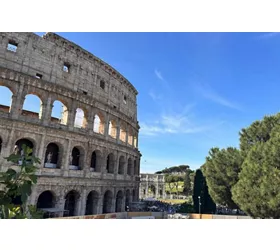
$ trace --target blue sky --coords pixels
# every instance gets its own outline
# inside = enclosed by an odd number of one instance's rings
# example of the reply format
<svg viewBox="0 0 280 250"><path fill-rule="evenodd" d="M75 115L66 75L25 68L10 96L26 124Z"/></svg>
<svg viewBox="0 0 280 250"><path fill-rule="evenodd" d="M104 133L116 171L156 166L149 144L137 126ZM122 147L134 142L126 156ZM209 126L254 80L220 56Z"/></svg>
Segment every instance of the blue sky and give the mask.
<svg viewBox="0 0 280 250"><path fill-rule="evenodd" d="M260 119L267 114L273 114L279 112L280 72L280 35L276 33L57 33L67 39L72 41L105 61L125 76L138 90L138 119L141 127L139 138L139 148L142 154L141 172L154 172L163 168L181 164L188 164L193 169L200 167L204 162L210 148L216 146L221 147L234 146L238 147L239 143L238 133L241 128L249 126L253 121ZM1 88L0 96L1 100L4 94Z"/></svg>

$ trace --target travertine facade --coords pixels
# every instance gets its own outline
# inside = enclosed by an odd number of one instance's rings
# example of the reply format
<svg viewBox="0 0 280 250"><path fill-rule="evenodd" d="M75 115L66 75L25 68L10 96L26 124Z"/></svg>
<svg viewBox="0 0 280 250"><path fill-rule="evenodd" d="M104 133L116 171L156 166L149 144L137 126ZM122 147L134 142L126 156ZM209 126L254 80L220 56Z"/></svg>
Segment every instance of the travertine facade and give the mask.
<svg viewBox="0 0 280 250"><path fill-rule="evenodd" d="M165 179L164 174L147 174L141 173L140 176L141 181L140 183L139 196L141 199L150 198L166 198L165 185Z"/></svg>
<svg viewBox="0 0 280 250"><path fill-rule="evenodd" d="M42 163L38 171L38 183L34 188L29 199L29 204L36 204L42 208L55 208L59 210L68 210L67 215L98 214L125 210L125 206L133 200L138 200L140 178L139 173L141 155L138 149L138 134L139 128L137 117L136 89L121 75L113 68L80 47L53 33L48 33L41 37L31 33L0 33L0 86L6 86L12 93L12 99L10 107L0 104L0 162L15 150L20 152L22 143L34 148L32 153L41 159ZM41 105L39 113L31 112L23 109L25 98L30 94L40 97ZM52 116L52 111L55 100L61 102L63 107L60 119ZM0 170L5 171L9 165L5 164Z"/></svg>

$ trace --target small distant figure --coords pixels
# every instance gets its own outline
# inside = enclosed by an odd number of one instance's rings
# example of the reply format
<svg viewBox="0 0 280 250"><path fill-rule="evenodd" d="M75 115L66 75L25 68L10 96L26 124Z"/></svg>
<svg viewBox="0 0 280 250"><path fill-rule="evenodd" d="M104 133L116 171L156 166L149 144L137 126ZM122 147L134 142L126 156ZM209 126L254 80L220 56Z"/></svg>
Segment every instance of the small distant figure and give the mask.
<svg viewBox="0 0 280 250"><path fill-rule="evenodd" d="M129 206L126 206L126 211L129 212Z"/></svg>

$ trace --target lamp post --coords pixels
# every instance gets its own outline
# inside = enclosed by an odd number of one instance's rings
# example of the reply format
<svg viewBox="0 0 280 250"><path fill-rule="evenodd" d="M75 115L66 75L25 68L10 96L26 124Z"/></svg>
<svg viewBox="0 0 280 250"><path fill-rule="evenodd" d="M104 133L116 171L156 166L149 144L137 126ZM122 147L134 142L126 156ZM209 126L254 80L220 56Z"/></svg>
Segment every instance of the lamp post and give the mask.
<svg viewBox="0 0 280 250"><path fill-rule="evenodd" d="M202 197L198 196L199 202L199 214L201 214L201 203L200 198Z"/></svg>

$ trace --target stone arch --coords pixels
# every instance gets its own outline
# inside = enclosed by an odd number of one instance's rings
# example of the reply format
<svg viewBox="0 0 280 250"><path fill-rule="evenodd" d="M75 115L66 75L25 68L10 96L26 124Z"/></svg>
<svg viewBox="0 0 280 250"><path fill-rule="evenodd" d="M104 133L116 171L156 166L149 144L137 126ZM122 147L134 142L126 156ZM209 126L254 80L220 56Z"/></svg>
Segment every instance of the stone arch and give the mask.
<svg viewBox="0 0 280 250"><path fill-rule="evenodd" d="M61 163L62 159L60 152L59 147L56 143L52 142L48 144L46 150L44 162L44 167L49 168L58 168Z"/></svg>
<svg viewBox="0 0 280 250"><path fill-rule="evenodd" d="M126 138L127 132L124 124L121 124L120 127L120 138L119 138L122 142L126 142Z"/></svg>
<svg viewBox="0 0 280 250"><path fill-rule="evenodd" d="M0 106L0 112L9 113L10 113L12 104L12 98L14 94L10 88L5 86L1 86L1 83L0 85L0 91L1 95Z"/></svg>
<svg viewBox="0 0 280 250"><path fill-rule="evenodd" d="M115 139L116 139L117 135L117 124L115 120L111 119L109 122L108 135Z"/></svg>
<svg viewBox="0 0 280 250"><path fill-rule="evenodd" d="M125 157L121 155L119 158L118 170L118 174L124 175L122 174L124 174L125 164Z"/></svg>
<svg viewBox="0 0 280 250"><path fill-rule="evenodd" d="M77 215L78 211L78 201L80 197L80 194L75 190L70 190L65 196L65 201L64 210L67 210L64 212L64 216L73 216Z"/></svg>
<svg viewBox="0 0 280 250"><path fill-rule="evenodd" d="M91 159L91 163L90 168L92 169L91 171L97 172L101 172L102 164L102 155L101 151L97 150L96 150L92 152Z"/></svg>
<svg viewBox="0 0 280 250"><path fill-rule="evenodd" d="M35 146L34 141L29 139L30 138L22 138L18 140L17 140L14 147L13 152L13 154L19 155L23 155L24 154L23 145L25 145L33 150L32 151L29 155L30 156L34 155L34 150ZM19 162L20 166L22 164L22 160L20 160Z"/></svg>
<svg viewBox="0 0 280 250"><path fill-rule="evenodd" d="M86 109L78 108L76 110L75 116L74 127L81 128L86 128L87 126L87 118L85 110Z"/></svg>
<svg viewBox="0 0 280 250"><path fill-rule="evenodd" d="M80 146L77 146L73 147L70 155L69 162L69 168L72 170L82 170L84 166L84 156L85 152L83 148Z"/></svg>
<svg viewBox="0 0 280 250"><path fill-rule="evenodd" d="M113 197L113 193L109 190L108 190L104 193L103 200L103 213L111 213L112 211Z"/></svg>
<svg viewBox="0 0 280 250"><path fill-rule="evenodd" d="M51 208L55 207L56 196L55 195L53 191L47 190L45 191L44 191L38 196L37 203L37 209L47 208Z"/></svg>
<svg viewBox="0 0 280 250"><path fill-rule="evenodd" d="M105 120L104 115L100 112L98 112L94 117L94 121L93 130L95 133L104 134L105 128Z"/></svg>
<svg viewBox="0 0 280 250"><path fill-rule="evenodd" d="M154 184L150 184L152 185L149 185L148 194L151 195L153 196L151 197L155 197L156 195L156 188Z"/></svg>
<svg viewBox="0 0 280 250"><path fill-rule="evenodd" d="M129 156L128 160L127 171L127 175L133 176L131 175L133 175L133 165L132 160Z"/></svg>
<svg viewBox="0 0 280 250"><path fill-rule="evenodd" d="M133 135L132 130L130 127L128 130L128 144L131 145L133 144Z"/></svg>
<svg viewBox="0 0 280 250"><path fill-rule="evenodd" d="M137 145L137 139L138 141L137 136L133 136L133 144L136 149Z"/></svg>
<svg viewBox="0 0 280 250"><path fill-rule="evenodd" d="M137 200L135 188L134 190L133 188L132 193L132 201L135 202Z"/></svg>
<svg viewBox="0 0 280 250"><path fill-rule="evenodd" d="M43 103L41 98L36 94L30 93L25 96L25 98L22 109L22 115L32 118L41 119L42 117L43 107Z"/></svg>
<svg viewBox="0 0 280 250"><path fill-rule="evenodd" d="M58 123L60 124L67 125L68 117L69 111L68 113L68 108L64 102L63 102L59 99L60 100L55 100L52 105L51 122Z"/></svg>
<svg viewBox="0 0 280 250"><path fill-rule="evenodd" d="M128 188L125 193L125 211L129 211L130 201L130 191Z"/></svg>
<svg viewBox="0 0 280 250"><path fill-rule="evenodd" d="M86 204L86 208L85 215L88 215L97 214L98 210L99 199L99 195L98 192L93 190L94 191L92 191L88 194Z"/></svg>
<svg viewBox="0 0 280 250"><path fill-rule="evenodd" d="M106 169L107 173L114 173L114 164L115 166L114 159L115 161L114 157L115 158L113 153L110 153L109 155L108 153L106 165Z"/></svg>
<svg viewBox="0 0 280 250"><path fill-rule="evenodd" d="M122 212L123 197L123 193L121 190L117 192L116 199L115 208L115 212Z"/></svg>

